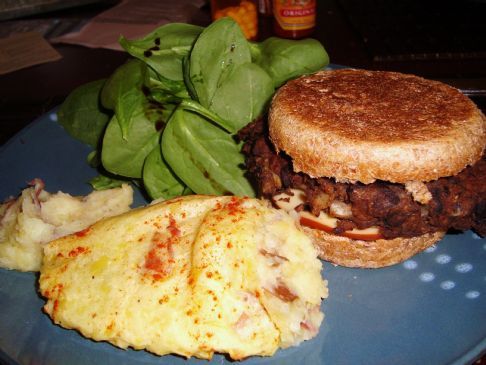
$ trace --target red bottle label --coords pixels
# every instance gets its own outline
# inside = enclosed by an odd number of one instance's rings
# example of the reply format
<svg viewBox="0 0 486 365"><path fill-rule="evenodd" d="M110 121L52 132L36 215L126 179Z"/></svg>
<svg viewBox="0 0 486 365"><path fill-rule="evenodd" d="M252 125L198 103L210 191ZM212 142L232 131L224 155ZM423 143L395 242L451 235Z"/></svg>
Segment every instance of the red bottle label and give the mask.
<svg viewBox="0 0 486 365"><path fill-rule="evenodd" d="M274 16L280 27L285 30L303 30L312 28L315 26L316 8L316 0L274 0L274 6L273 8Z"/></svg>

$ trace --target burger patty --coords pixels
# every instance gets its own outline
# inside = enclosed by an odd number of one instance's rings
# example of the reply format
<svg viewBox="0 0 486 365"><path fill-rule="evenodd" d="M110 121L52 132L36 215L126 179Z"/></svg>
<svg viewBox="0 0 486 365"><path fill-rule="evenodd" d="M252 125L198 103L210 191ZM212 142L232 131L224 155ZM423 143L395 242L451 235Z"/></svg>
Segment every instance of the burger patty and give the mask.
<svg viewBox="0 0 486 365"><path fill-rule="evenodd" d="M246 167L252 181L260 196L268 198L292 188L303 190L306 194L306 201L303 207L316 215L322 210L332 214L332 206L340 206L341 216L334 233L339 234L346 230L357 228L362 229L373 226L379 226L383 236L389 239L397 237L412 237L438 231L474 229L480 236L486 236L486 154L474 165L466 168L458 174L425 183L432 196L428 203L421 205L403 185L378 180L370 184L337 182L331 178L312 178L304 173L297 173L293 171L291 158L281 152L277 154L268 136L266 119L259 119L241 130L238 135L239 139L245 142L242 150L246 158Z"/></svg>

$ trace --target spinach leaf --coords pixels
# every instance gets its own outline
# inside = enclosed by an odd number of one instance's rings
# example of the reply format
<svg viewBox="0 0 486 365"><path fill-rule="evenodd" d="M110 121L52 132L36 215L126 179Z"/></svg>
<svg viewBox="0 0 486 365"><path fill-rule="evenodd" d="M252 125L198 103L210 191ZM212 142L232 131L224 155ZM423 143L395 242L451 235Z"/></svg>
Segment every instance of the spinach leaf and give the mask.
<svg viewBox="0 0 486 365"><path fill-rule="evenodd" d="M224 128L234 133L262 114L274 91L273 81L267 73L258 65L251 63L251 57L250 46L244 37L238 25L229 18L222 18L211 25L203 31L196 42L190 55L188 68L190 84L193 88L201 105L214 112L227 122ZM213 42L219 37L220 42Z"/></svg>
<svg viewBox="0 0 486 365"><path fill-rule="evenodd" d="M145 96L142 91L143 81L147 72L147 66L142 62L136 59L132 59L121 66L112 74L105 84L101 92L101 101L104 106L114 111L121 128L123 138L127 137L128 130L130 126L133 114L139 104L143 103Z"/></svg>
<svg viewBox="0 0 486 365"><path fill-rule="evenodd" d="M169 199L177 196L190 194L190 190L180 181L164 160L161 152L160 145L157 145L147 157L144 164L143 171L143 183L147 192L152 199L156 199L160 198Z"/></svg>
<svg viewBox="0 0 486 365"><path fill-rule="evenodd" d="M233 138L234 133L265 112L274 90L287 80L323 68L329 61L327 54L319 42L312 40L295 41L271 38L261 43L251 43L247 41L236 22L229 18L222 18L205 28L187 24L167 24L137 41L120 37L120 43L134 58L118 68L106 82L102 80L88 84L74 91L59 110L59 121L70 134L96 148L88 158L91 165L99 170L100 175L91 182L96 189L114 187L129 179L137 186L144 187L151 198L168 198L193 192L201 194L233 194L254 197L252 187L245 177L241 147Z"/></svg>
<svg viewBox="0 0 486 365"><path fill-rule="evenodd" d="M98 190L105 190L119 187L123 184L128 182L129 181L125 180L118 179L104 175L98 175L90 180L89 182L93 189Z"/></svg>
<svg viewBox="0 0 486 365"><path fill-rule="evenodd" d="M257 65L252 63L246 63L234 68L225 81L215 92L212 102L211 109L213 111L230 124L229 132L235 133L262 114L266 108L274 92L273 81L263 69Z"/></svg>
<svg viewBox="0 0 486 365"><path fill-rule="evenodd" d="M115 114L121 130L123 139L127 139L127 135L135 115L141 107L142 109L147 102L146 98L141 89L137 88L133 88L128 90L124 93L118 97L115 107Z"/></svg>
<svg viewBox="0 0 486 365"><path fill-rule="evenodd" d="M175 109L176 109L177 105L172 103L161 103L154 101L149 101L146 105L146 114L150 120L154 121L156 125L157 130L161 131L165 128L165 124L167 123Z"/></svg>
<svg viewBox="0 0 486 365"><path fill-rule="evenodd" d="M126 93L136 88L141 89L147 66L142 62L136 59L131 59L116 69L114 73L109 77L102 89L101 94L101 102L104 107L111 110L115 110L115 107L119 99Z"/></svg>
<svg viewBox="0 0 486 365"><path fill-rule="evenodd" d="M156 123L148 119L143 108L139 107L136 112L132 115L132 120L126 138L123 138L121 128L115 115L108 125L103 140L102 153L101 158L103 166L106 170L114 174L134 178L141 178L143 165L145 158L159 142L159 137L160 133L156 127Z"/></svg>
<svg viewBox="0 0 486 365"><path fill-rule="evenodd" d="M133 56L145 62L159 74L168 79L173 80L183 80L182 65L182 60L184 56L188 54L194 42L201 32L203 28L194 25L179 23L170 23L162 26L141 39L137 40L128 40L122 36L119 42L124 49Z"/></svg>
<svg viewBox="0 0 486 365"><path fill-rule="evenodd" d="M271 37L260 43L253 43L251 48L253 60L265 70L274 81L274 88L278 87L288 80L304 74L315 72L329 64L329 56L320 42L314 39L292 40Z"/></svg>
<svg viewBox="0 0 486 365"><path fill-rule="evenodd" d="M191 80L190 68L190 64L189 55L183 58L183 80L187 90L191 99L196 100L198 100L196 92Z"/></svg>
<svg viewBox="0 0 486 365"><path fill-rule="evenodd" d="M195 101L186 99L182 101L179 105L179 107L185 110L195 112L215 123L227 131L232 133L233 129L232 124L218 116L218 115L208 109L204 108L202 105Z"/></svg>
<svg viewBox="0 0 486 365"><path fill-rule="evenodd" d="M203 31L195 43L190 55L189 64L190 81L199 102L206 108L211 109L214 95L219 87L223 84L227 76L231 73L233 69L239 65L251 62L251 58L250 47L237 23L229 18L221 18L210 25Z"/></svg>
<svg viewBox="0 0 486 365"><path fill-rule="evenodd" d="M144 84L147 96L149 96L152 94L158 95L159 98L163 98L165 100L171 100L177 102L183 99L190 98L188 91L185 84L182 80L178 81L169 79L163 76L158 74L152 69L148 68L145 77Z"/></svg>
<svg viewBox="0 0 486 365"><path fill-rule="evenodd" d="M100 102L100 92L106 80L98 80L80 86L70 93L58 111L58 121L71 136L95 148L98 146L104 131L111 117L109 111L103 108Z"/></svg>
<svg viewBox="0 0 486 365"><path fill-rule="evenodd" d="M90 166L94 168L99 168L97 167L101 166L101 159L100 152L97 148L89 153L87 157L87 161Z"/></svg>
<svg viewBox="0 0 486 365"><path fill-rule="evenodd" d="M96 190L103 190L121 186L124 182L125 184L131 181L127 178L123 178L112 174L104 169L101 163L101 151L94 150L89 153L87 158L89 165L94 168L98 170L99 175L91 179L88 183Z"/></svg>
<svg viewBox="0 0 486 365"><path fill-rule="evenodd" d="M244 176L244 172L242 168L244 158L240 151L240 147L229 134L210 123L198 114L178 108L174 113L166 126L162 138L162 152L164 158L175 173L191 190L198 194L214 194L218 195L231 193L243 196L255 196L251 186Z"/></svg>

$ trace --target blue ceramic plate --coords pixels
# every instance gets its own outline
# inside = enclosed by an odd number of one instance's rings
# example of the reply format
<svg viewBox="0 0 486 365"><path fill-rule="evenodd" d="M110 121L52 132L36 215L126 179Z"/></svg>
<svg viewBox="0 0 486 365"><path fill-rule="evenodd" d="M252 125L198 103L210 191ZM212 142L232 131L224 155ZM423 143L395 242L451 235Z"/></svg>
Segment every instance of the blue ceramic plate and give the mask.
<svg viewBox="0 0 486 365"><path fill-rule="evenodd" d="M245 360L245 364L467 364L486 349L486 241L470 231L456 235L448 235L437 245L401 264L388 268L371 270L343 268L325 264L323 274L329 280L330 298L322 304L326 317L318 337L297 347L279 351L273 358L252 358ZM53 324L41 309L44 302L37 293L37 274L0 270L0 363L49 365L114 364L208 364L208 361L188 360L174 356L157 357L145 351L123 350L106 343L97 343L83 337L73 330L67 330ZM91 190L87 181L97 174L85 163L89 148L73 139L58 125L56 116L53 112L36 120L0 149L0 200L19 193L33 177L44 178L48 192L60 190L73 194L86 194ZM228 363L225 357L216 355L211 363ZM141 195L137 193L136 205L144 204Z"/></svg>

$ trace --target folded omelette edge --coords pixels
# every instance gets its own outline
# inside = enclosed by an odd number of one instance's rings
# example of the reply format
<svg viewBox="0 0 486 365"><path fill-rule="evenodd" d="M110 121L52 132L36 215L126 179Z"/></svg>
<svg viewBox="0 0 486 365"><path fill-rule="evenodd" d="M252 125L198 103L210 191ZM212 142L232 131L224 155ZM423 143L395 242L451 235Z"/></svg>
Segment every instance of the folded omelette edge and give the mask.
<svg viewBox="0 0 486 365"><path fill-rule="evenodd" d="M232 359L242 359L252 355L272 356L278 348L296 345L315 336L323 319L320 309L321 299L327 297L327 282L320 277L322 265L312 244L290 216L256 199L232 197L187 196L136 209L118 216L102 220L85 230L51 242L45 246L39 282L40 292L47 300L44 310L57 325L76 330L95 341L107 341L121 348L145 349L158 355L173 354L210 359L214 353L228 353Z"/></svg>

